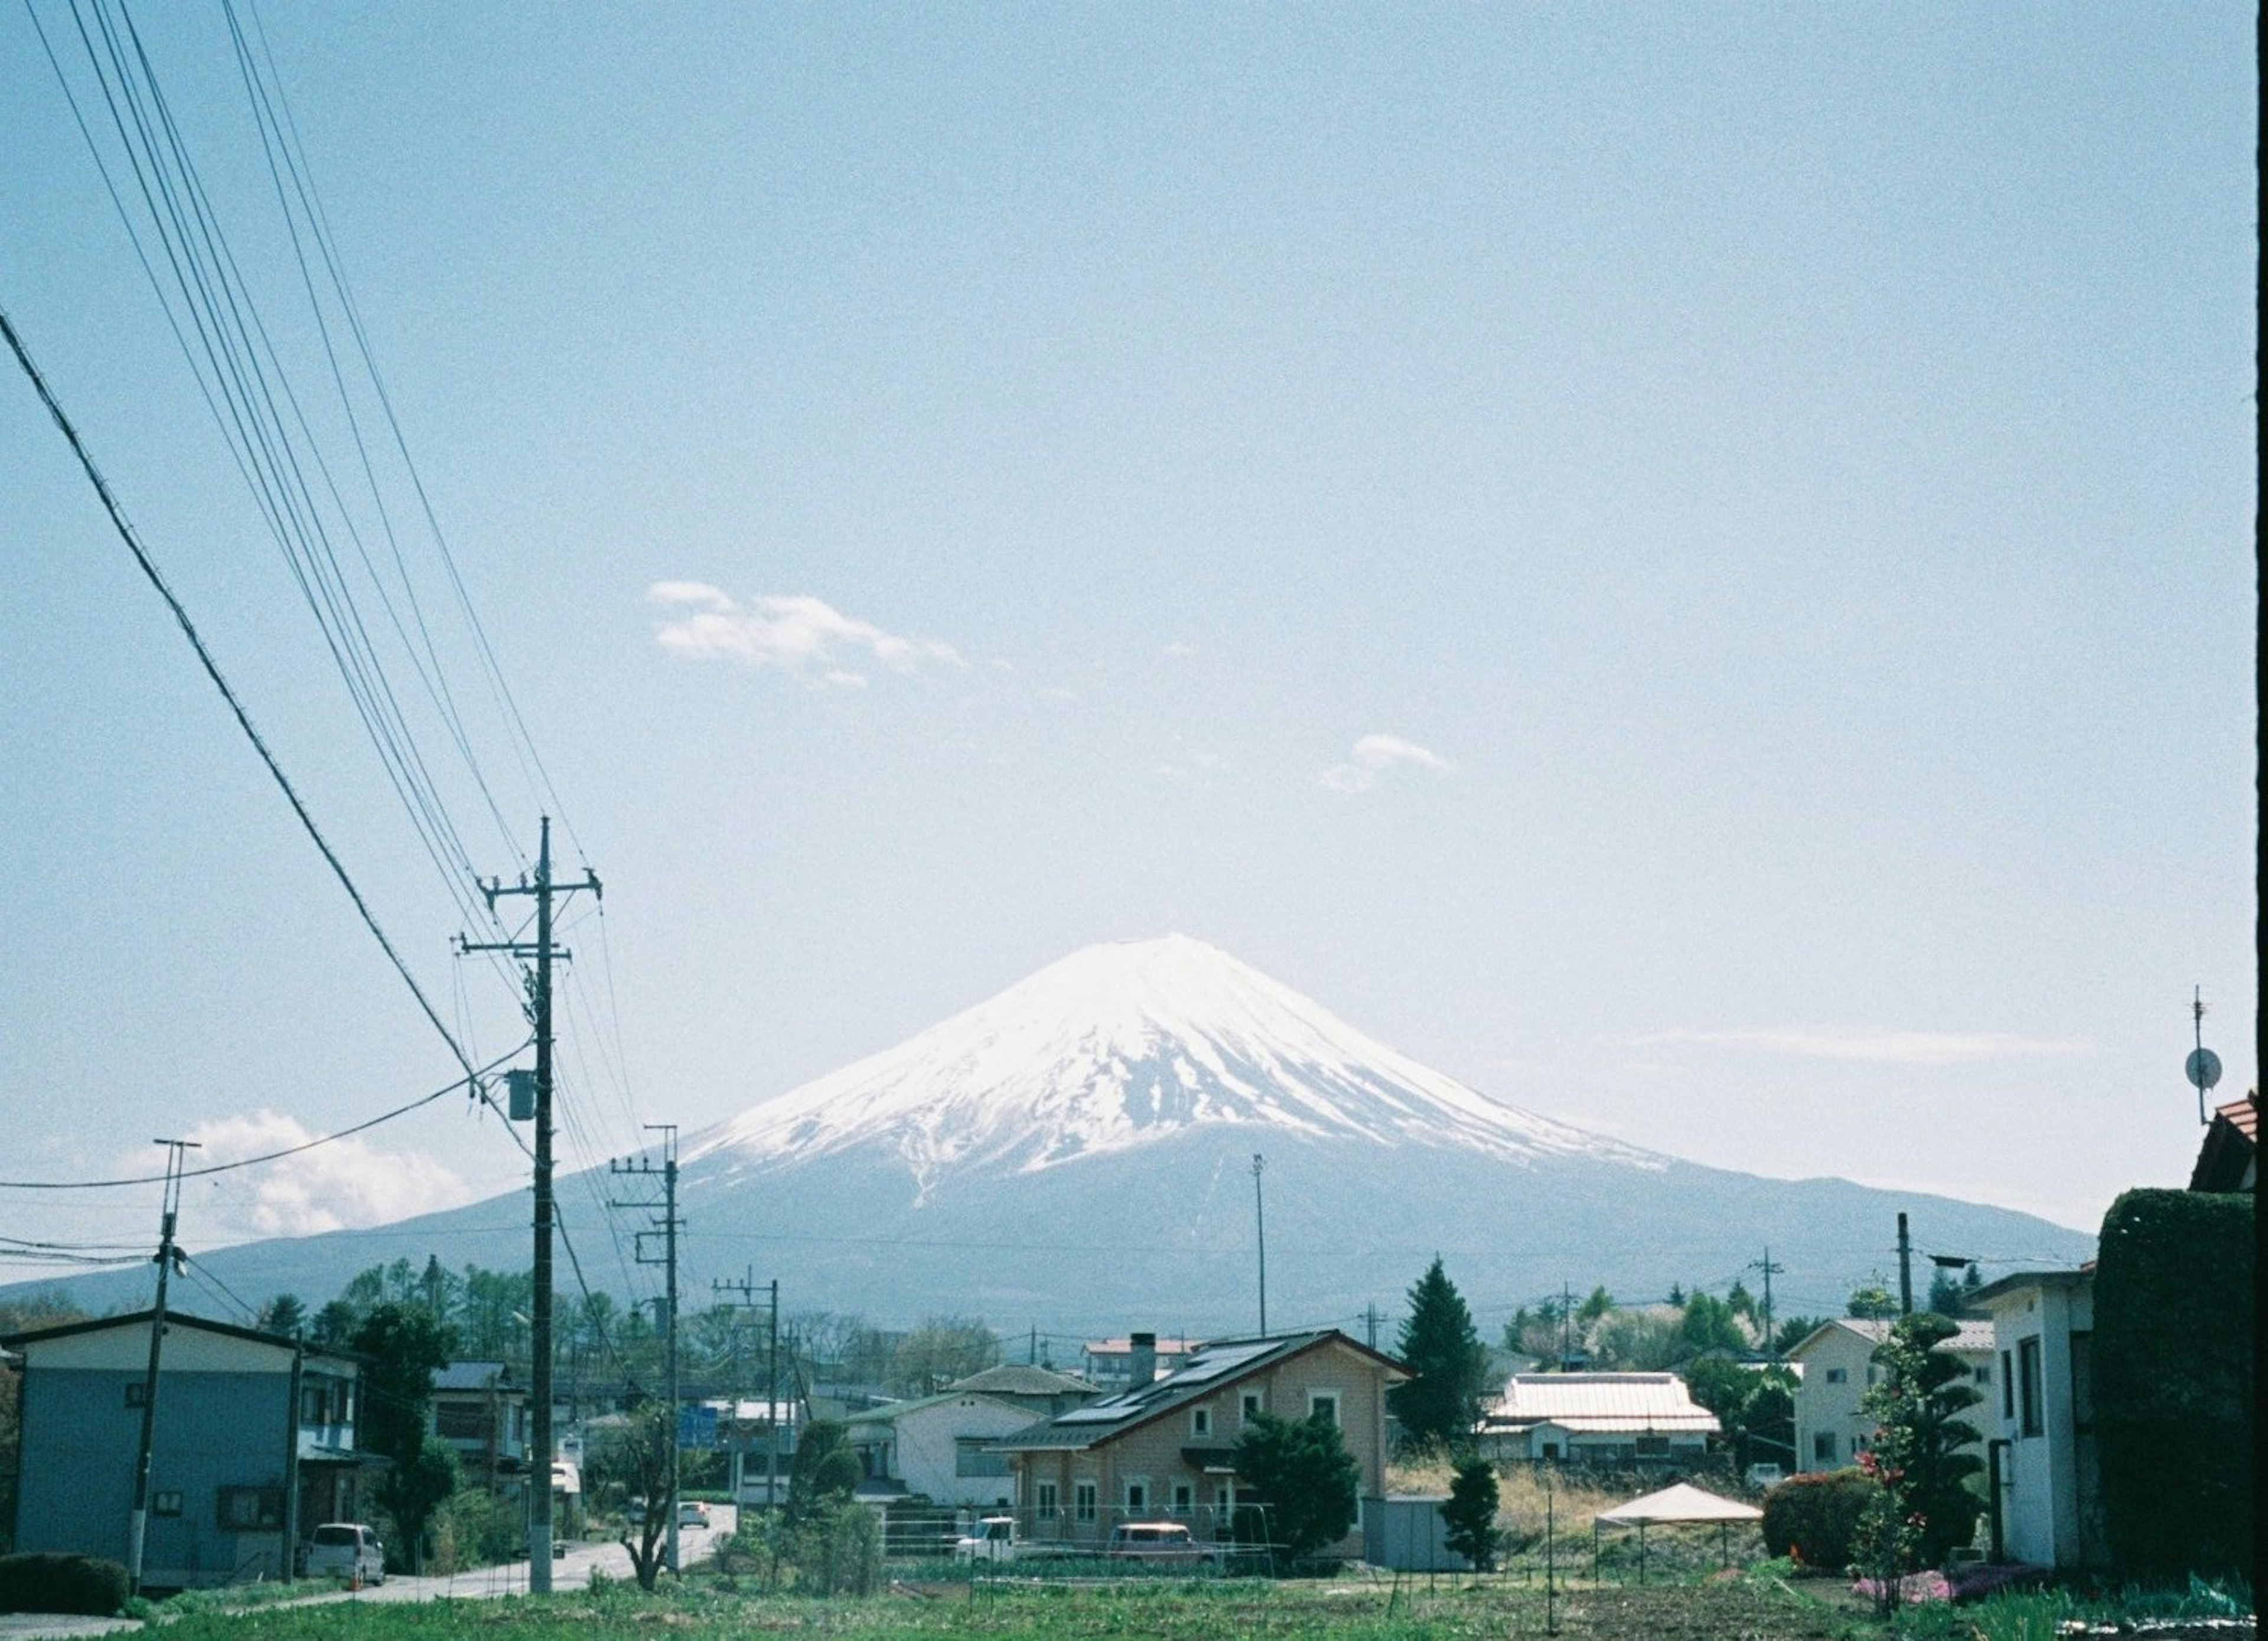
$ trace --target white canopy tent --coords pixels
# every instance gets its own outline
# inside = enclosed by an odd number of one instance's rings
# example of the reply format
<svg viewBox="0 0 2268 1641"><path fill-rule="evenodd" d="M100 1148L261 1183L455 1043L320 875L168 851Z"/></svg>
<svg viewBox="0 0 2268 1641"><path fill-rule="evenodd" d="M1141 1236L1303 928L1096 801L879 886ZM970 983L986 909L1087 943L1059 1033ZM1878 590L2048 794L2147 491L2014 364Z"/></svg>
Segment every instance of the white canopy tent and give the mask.
<svg viewBox="0 0 2268 1641"><path fill-rule="evenodd" d="M1635 1526L1638 1532L1640 1581L1644 1579L1646 1565L1646 1529L1649 1524L1717 1524L1720 1533L1720 1556L1729 1563L1729 1528L1733 1523L1761 1520L1761 1510L1682 1483L1632 1500L1594 1518L1594 1578L1596 1573L1601 1528L1605 1525Z"/></svg>

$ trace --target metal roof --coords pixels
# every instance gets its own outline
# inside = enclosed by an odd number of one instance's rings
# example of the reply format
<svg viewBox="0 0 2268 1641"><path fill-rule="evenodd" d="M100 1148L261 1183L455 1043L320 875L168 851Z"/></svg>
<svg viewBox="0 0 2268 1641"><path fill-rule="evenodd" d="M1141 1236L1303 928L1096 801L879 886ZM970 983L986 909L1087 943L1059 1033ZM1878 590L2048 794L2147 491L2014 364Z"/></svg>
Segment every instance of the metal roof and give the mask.
<svg viewBox="0 0 2268 1641"><path fill-rule="evenodd" d="M1578 1433L1607 1433L1621 1431L1715 1432L1720 1428L1715 1415L1693 1402L1683 1381L1668 1372L1571 1372L1512 1376L1498 1401L1484 1414L1482 1428L1501 1430L1528 1428L1548 1423Z"/></svg>
<svg viewBox="0 0 2268 1641"><path fill-rule="evenodd" d="M1002 1364L956 1381L948 1388L954 1391L979 1394L1040 1396L1094 1394L1094 1387L1083 1379L1033 1365Z"/></svg>

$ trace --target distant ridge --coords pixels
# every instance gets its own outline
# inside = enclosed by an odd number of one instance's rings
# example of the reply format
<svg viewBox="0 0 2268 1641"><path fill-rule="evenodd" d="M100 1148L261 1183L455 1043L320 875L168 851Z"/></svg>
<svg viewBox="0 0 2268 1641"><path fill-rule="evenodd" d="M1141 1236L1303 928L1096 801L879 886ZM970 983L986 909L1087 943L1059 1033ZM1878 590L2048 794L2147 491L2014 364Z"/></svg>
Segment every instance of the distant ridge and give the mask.
<svg viewBox="0 0 2268 1641"><path fill-rule="evenodd" d="M2093 1254L2093 1237L2013 1211L1822 1179L1786 1181L1697 1166L1498 1103L1365 1035L1315 1003L1202 941L1175 935L1084 948L913 1037L688 1137L681 1159L684 1276L694 1290L752 1268L781 1279L784 1306L857 1314L884 1326L951 1313L1017 1330L1122 1333L1132 1326L1196 1337L1250 1331L1255 1318L1253 1153L1265 1153L1270 1324L1355 1326L1373 1304L1392 1317L1410 1282L1439 1251L1484 1324L1572 1284L1638 1301L1680 1286L1723 1289L1768 1247L1780 1266L1781 1314L1833 1313L1853 1285L1893 1270L1896 1214L1911 1213L1917 1240L1977 1254L1990 1276L2019 1266L2073 1265ZM320 1303L365 1267L400 1257L526 1269L525 1192L395 1225L216 1250L200 1262L254 1304L282 1290ZM148 1276L136 1270L19 1287L63 1287L91 1306L131 1302L147 1291ZM602 1228L576 1220L577 1194L562 1194L593 1283L605 1286Z"/></svg>

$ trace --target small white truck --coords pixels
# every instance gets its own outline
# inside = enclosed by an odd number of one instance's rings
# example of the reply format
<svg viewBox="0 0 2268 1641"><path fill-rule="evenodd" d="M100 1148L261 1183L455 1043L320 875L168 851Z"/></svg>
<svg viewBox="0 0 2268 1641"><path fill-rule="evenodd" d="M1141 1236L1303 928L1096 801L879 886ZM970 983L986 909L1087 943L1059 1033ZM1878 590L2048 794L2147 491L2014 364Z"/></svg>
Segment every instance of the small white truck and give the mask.
<svg viewBox="0 0 2268 1641"><path fill-rule="evenodd" d="M974 1532L955 1539L953 1554L956 1561L1005 1562L1015 1560L1023 1548L1016 1534L1013 1517L1004 1515L982 1518L976 1524Z"/></svg>

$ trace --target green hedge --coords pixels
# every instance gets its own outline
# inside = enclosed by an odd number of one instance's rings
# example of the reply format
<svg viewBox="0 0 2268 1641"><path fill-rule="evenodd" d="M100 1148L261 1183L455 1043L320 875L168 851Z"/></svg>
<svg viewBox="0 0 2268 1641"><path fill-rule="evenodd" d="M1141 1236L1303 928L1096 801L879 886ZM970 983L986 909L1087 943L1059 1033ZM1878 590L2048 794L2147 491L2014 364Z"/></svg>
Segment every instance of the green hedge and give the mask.
<svg viewBox="0 0 2268 1641"><path fill-rule="evenodd" d="M1881 1489L1855 1468L1828 1472L1799 1474L1772 1487L1764 1496L1761 1529L1768 1554L1776 1556L1793 1556L1805 1566L1840 1572L1853 1562L1858 1529L1867 1505Z"/></svg>
<svg viewBox="0 0 2268 1641"><path fill-rule="evenodd" d="M2252 1556L2255 1208L2252 1196L2155 1189L2130 1191L2115 1201L2102 1227L2094 1293L2093 1386L2104 1528L2114 1564L2131 1576L2250 1570Z"/></svg>
<svg viewBox="0 0 2268 1641"><path fill-rule="evenodd" d="M77 1555L48 1552L0 1556L0 1612L68 1614L107 1616L119 1613L128 1596L127 1570L115 1561Z"/></svg>

